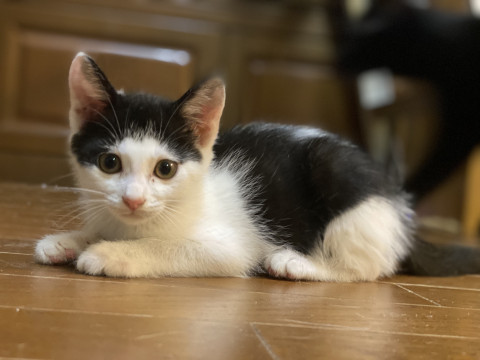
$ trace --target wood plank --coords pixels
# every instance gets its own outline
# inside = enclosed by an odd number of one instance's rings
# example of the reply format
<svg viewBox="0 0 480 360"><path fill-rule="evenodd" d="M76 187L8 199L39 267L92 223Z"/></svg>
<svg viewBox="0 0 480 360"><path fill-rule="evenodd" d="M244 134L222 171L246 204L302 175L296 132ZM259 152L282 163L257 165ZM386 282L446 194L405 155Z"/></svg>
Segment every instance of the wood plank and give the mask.
<svg viewBox="0 0 480 360"><path fill-rule="evenodd" d="M3 183L0 187L0 226L0 238L29 240L38 239L47 234L66 229L75 229L78 225L78 220L74 217L79 214L74 203L78 195L66 188L37 185L32 186L8 183Z"/></svg>
<svg viewBox="0 0 480 360"><path fill-rule="evenodd" d="M473 289L480 290L480 275L470 275L450 277L428 277L412 276L398 275L391 278L386 278L381 280L381 282L390 283L395 283L401 285L407 285L430 286L451 289L453 290L458 289Z"/></svg>
<svg viewBox="0 0 480 360"><path fill-rule="evenodd" d="M480 310L480 289L464 289L456 288L454 292L452 289L427 286L417 286L411 285L404 287L421 296L428 298L442 306L459 308Z"/></svg>
<svg viewBox="0 0 480 360"><path fill-rule="evenodd" d="M157 358L214 359L265 359L269 356L248 325L242 326L222 323L217 321L204 321L163 318L160 322L158 319L146 316L121 316L92 313L76 313L8 307L0 307L0 357L31 358L83 359L88 358L137 359Z"/></svg>
<svg viewBox="0 0 480 360"><path fill-rule="evenodd" d="M159 318L192 319L204 321L220 321L224 323L241 324L252 322L273 322L280 325L299 324L338 326L351 327L368 331L391 331L429 336L458 336L477 338L480 342L480 311L449 308L431 305L411 305L354 301L343 302L339 299L310 296L269 294L239 291L227 291L219 289L167 286L155 281L143 282L127 280L121 281L86 277L82 280L74 280L70 278L53 278L26 276L16 276L0 274L0 282L3 290L0 294L0 303L4 306L84 313L117 314L124 316L149 316Z"/></svg>
<svg viewBox="0 0 480 360"><path fill-rule="evenodd" d="M27 240L19 240L3 239L2 240L0 236L1 241L0 242L0 254L4 253L7 254L22 254L30 256L33 256L35 244L35 241Z"/></svg>
<svg viewBox="0 0 480 360"><path fill-rule="evenodd" d="M463 211L463 230L466 236L470 236L471 237L480 235L480 189L478 185L480 184L480 146L478 146L470 156L467 163L467 170L465 184L465 191Z"/></svg>
<svg viewBox="0 0 480 360"><path fill-rule="evenodd" d="M369 359L477 359L480 355L480 343L477 338L461 337L430 336L406 334L398 332L394 329L388 330L366 331L362 329L344 327L322 326L281 326L273 324L256 323L254 327L260 339L266 344L272 358L281 359L307 359L314 353L317 359L342 359L349 360L354 359L358 360Z"/></svg>
<svg viewBox="0 0 480 360"><path fill-rule="evenodd" d="M316 297L320 300L332 300L338 305L351 303L352 301L364 303L389 303L427 305L433 304L425 298L404 290L394 284L366 283L329 283L307 282L294 282L268 278L253 278L249 279L231 278L170 278L148 279L136 279L130 280L88 276L76 272L72 265L58 266L51 266L35 264L32 256L28 254L20 254L0 253L0 273L5 275L20 276L34 276L40 278L67 278L71 280L88 281L105 281L110 282L144 284L148 286L160 286L194 288L236 292L240 291L258 294L265 294L283 296L303 296Z"/></svg>

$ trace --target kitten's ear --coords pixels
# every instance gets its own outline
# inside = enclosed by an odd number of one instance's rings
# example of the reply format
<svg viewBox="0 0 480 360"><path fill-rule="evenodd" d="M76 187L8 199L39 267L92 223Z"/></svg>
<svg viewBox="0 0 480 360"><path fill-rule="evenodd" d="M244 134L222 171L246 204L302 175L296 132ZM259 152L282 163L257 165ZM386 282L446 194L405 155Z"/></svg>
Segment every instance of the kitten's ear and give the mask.
<svg viewBox="0 0 480 360"><path fill-rule="evenodd" d="M70 127L73 134L81 129L84 124L96 118L104 111L107 106L113 106L117 95L115 90L97 64L89 56L81 52L76 55L71 65L69 75L70 103Z"/></svg>
<svg viewBox="0 0 480 360"><path fill-rule="evenodd" d="M220 120L225 103L225 86L223 81L219 78L212 78L205 81L188 91L182 98L178 100L182 105L180 110L182 115L190 124L192 130L197 137L198 145L203 148L212 147L218 134Z"/></svg>

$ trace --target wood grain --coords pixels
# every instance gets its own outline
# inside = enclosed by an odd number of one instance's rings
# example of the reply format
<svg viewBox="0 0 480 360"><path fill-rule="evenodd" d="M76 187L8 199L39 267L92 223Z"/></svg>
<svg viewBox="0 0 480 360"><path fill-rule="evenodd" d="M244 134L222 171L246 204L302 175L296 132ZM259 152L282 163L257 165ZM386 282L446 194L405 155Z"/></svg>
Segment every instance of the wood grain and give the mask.
<svg viewBox="0 0 480 360"><path fill-rule="evenodd" d="M480 182L480 146L478 146L471 155L467 163L467 169L465 185L464 205L463 214L463 229L466 236L480 236L480 190L479 186Z"/></svg>
<svg viewBox="0 0 480 360"><path fill-rule="evenodd" d="M73 266L45 266L34 263L32 255L36 239L48 233L79 226L64 209L75 200L75 193L59 188L0 183L0 357L17 358L92 358L139 359L143 358L234 359L472 359L480 357L480 276L466 276L454 278L423 278L400 276L369 283L324 283L284 281L261 277L248 279L212 278L116 279L86 276L75 271Z"/></svg>

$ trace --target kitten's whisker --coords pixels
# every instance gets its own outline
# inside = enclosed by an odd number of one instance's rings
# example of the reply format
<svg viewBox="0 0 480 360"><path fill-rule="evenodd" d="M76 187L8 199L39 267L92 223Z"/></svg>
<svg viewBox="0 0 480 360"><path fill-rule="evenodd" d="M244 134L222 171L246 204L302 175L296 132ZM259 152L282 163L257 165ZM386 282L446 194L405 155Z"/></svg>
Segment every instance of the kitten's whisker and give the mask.
<svg viewBox="0 0 480 360"><path fill-rule="evenodd" d="M185 102L188 98L186 97L182 102L178 104L174 111L172 113L167 121L166 125L165 125L163 133L161 135L161 139L164 140L164 136L170 123L170 122L175 115L178 110L183 106Z"/></svg>
<svg viewBox="0 0 480 360"><path fill-rule="evenodd" d="M121 128L119 120L115 109L111 101L110 95L109 97L107 93L107 98L114 115L114 117L116 121L118 128L119 131L121 131ZM117 139L120 140L120 138Z"/></svg>
<svg viewBox="0 0 480 360"><path fill-rule="evenodd" d="M47 185L52 185L56 182L70 177L74 177L76 175L72 172L71 172L67 174L66 174L50 179L47 181Z"/></svg>
<svg viewBox="0 0 480 360"><path fill-rule="evenodd" d="M118 131L122 130L121 129L119 121L115 108L112 103L110 95L104 85L103 83L102 85L104 94L107 99L110 106L114 115L118 127ZM121 135L116 132L116 131L114 132L118 134L116 135ZM118 140L120 140L120 137L117 137ZM112 123L112 128L114 128ZM103 117L105 118L104 115Z"/></svg>
<svg viewBox="0 0 480 360"><path fill-rule="evenodd" d="M157 222L161 222L163 223L167 222L176 227L179 226L178 220L178 215L182 214L179 210L172 206L166 205L163 206L163 211L157 213ZM161 208L161 205L157 207Z"/></svg>
<svg viewBox="0 0 480 360"><path fill-rule="evenodd" d="M83 219L85 215L92 211L99 210L103 210L101 209L106 208L106 204L95 204L97 205L89 206L79 206L78 208L71 211L67 214L64 215L63 218L68 218L68 220L62 223L60 227L65 227L72 222L76 220L85 220Z"/></svg>
<svg viewBox="0 0 480 360"><path fill-rule="evenodd" d="M180 138L180 135L175 138L172 139L173 135L175 135L177 133L182 131L190 125L186 123L187 124L184 124L175 130L170 133L167 139L164 140L167 142L173 142Z"/></svg>
<svg viewBox="0 0 480 360"><path fill-rule="evenodd" d="M130 110L130 105L127 109L127 110L125 118L125 123L123 129L123 137L126 137L127 135L127 127L129 122L128 121Z"/></svg>
<svg viewBox="0 0 480 360"><path fill-rule="evenodd" d="M89 193L101 195L105 197L109 194L106 193L101 191L91 189L76 187L59 187L54 190L59 191L63 191L68 192L73 191L71 192L85 193Z"/></svg>
<svg viewBox="0 0 480 360"><path fill-rule="evenodd" d="M171 224L171 225L176 227L177 226L179 225L172 217L165 214L158 214L157 217L158 220L161 220L156 222L160 222L163 223L167 222Z"/></svg>
<svg viewBox="0 0 480 360"><path fill-rule="evenodd" d="M168 211L169 213L180 214L182 213L177 209L173 207L169 206L165 206L164 209Z"/></svg>
<svg viewBox="0 0 480 360"><path fill-rule="evenodd" d="M79 199L78 204L79 207L87 207L91 205L91 204L95 205L100 204L108 205L109 203L110 202L106 199L102 198L87 198L83 199Z"/></svg>
<svg viewBox="0 0 480 360"><path fill-rule="evenodd" d="M106 205L98 204L91 207L90 207L86 209L78 215L78 218L82 218L81 219L84 223L88 223L99 214L108 208L107 207Z"/></svg>
<svg viewBox="0 0 480 360"><path fill-rule="evenodd" d="M78 220L80 221L80 215L76 213L80 210L76 209L64 215L59 217L59 219L53 225L57 228L62 228L64 229L68 227L74 222Z"/></svg>
<svg viewBox="0 0 480 360"><path fill-rule="evenodd" d="M103 127L109 134L111 136L116 139L120 139L120 135L119 134L113 125L104 114L103 114L97 110L92 108L92 110L98 114L101 118L105 120L105 123L109 125L109 127L108 128L105 124L101 122L100 122L95 123Z"/></svg>

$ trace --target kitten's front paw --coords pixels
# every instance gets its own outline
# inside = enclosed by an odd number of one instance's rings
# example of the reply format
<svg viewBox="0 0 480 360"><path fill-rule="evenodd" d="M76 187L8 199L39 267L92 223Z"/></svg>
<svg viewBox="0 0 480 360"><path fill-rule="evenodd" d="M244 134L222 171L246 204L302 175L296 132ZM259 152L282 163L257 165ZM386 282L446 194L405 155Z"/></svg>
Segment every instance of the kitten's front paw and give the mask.
<svg viewBox="0 0 480 360"><path fill-rule="evenodd" d="M79 256L76 267L79 271L90 275L105 275L115 277L135 277L139 276L135 272L135 264L130 260L126 254L122 253L120 249L118 249L119 245L114 242L104 241L91 246Z"/></svg>
<svg viewBox="0 0 480 360"><path fill-rule="evenodd" d="M35 249L35 259L38 263L47 264L65 264L74 261L78 256L82 250L82 249L77 240L71 233L66 233L62 234L48 235L38 242Z"/></svg>
<svg viewBox="0 0 480 360"><path fill-rule="evenodd" d="M271 276L293 280L317 280L319 274L315 266L308 258L301 254L289 249L281 249L272 253L266 258L264 266Z"/></svg>
<svg viewBox="0 0 480 360"><path fill-rule="evenodd" d="M91 275L103 275L106 260L101 255L97 254L93 251L88 250L82 253L78 259L76 266L79 271Z"/></svg>

